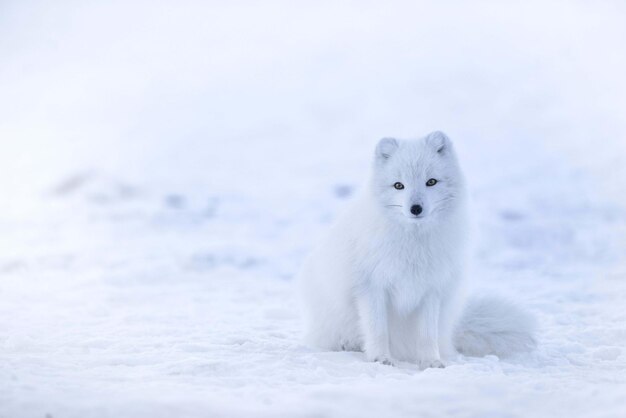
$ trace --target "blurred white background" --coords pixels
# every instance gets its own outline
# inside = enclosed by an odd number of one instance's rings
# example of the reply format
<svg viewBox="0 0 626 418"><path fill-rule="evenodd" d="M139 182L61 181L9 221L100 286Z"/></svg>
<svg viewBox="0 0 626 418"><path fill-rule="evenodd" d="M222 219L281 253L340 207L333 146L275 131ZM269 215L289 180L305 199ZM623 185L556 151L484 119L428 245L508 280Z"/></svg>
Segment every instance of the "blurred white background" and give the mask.
<svg viewBox="0 0 626 418"><path fill-rule="evenodd" d="M330 163L332 156L318 150L334 146L341 162L365 159L374 141L384 135L415 136L439 127L470 148L475 140L515 144L526 140L564 149L578 157L592 152L595 159L609 160L624 148L626 85L624 6L619 2L415 2L393 2L384 7L375 2L23 2L2 2L0 18L1 88L2 187L14 194L32 187L43 189L68 172L95 169L128 175L138 180L179 183L225 181L244 172L249 181L276 180L304 163L300 155L315 152L317 163ZM269 174L257 158L281 154L286 168ZM589 142L603 145L589 150Z"/></svg>
<svg viewBox="0 0 626 418"><path fill-rule="evenodd" d="M145 416L262 414L267 416L424 414L466 416L549 416L557 411L572 416L624 414L623 394L626 389L626 318L621 307L626 296L626 185L626 5L620 1L332 2L1 1L0 6L0 188L4 197L0 210L0 416ZM514 294L534 309L543 324L542 346L532 356L509 363L491 359L466 359L444 371L389 370L364 363L358 355L316 353L300 345L297 307L291 296L291 280L303 258L354 190L365 181L374 143L382 136L415 137L436 129L444 130L456 143L472 189L476 242L472 279L476 285Z"/></svg>

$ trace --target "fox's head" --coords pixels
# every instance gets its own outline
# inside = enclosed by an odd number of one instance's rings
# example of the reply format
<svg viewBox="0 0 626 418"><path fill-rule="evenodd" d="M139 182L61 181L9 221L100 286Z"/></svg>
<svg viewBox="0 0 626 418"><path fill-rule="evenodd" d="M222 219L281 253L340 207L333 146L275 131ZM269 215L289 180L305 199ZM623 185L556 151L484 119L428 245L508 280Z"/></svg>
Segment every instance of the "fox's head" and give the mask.
<svg viewBox="0 0 626 418"><path fill-rule="evenodd" d="M376 148L372 183L374 194L378 200L384 213L394 220L418 224L426 224L453 214L464 204L465 193L463 177L451 141L444 133L437 131L417 140L400 140L392 138L382 138Z"/></svg>

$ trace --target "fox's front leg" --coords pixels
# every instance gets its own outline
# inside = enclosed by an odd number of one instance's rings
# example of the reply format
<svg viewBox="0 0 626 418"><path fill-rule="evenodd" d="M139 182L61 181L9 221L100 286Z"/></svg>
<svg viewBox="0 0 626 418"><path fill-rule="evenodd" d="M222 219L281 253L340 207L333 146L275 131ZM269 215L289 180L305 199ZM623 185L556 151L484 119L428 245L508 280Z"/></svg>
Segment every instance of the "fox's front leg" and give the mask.
<svg viewBox="0 0 626 418"><path fill-rule="evenodd" d="M441 359L439 345L439 327L441 299L436 295L426 295L422 301L418 309L417 322L417 357L418 363L421 369L432 368L442 368L444 365Z"/></svg>
<svg viewBox="0 0 626 418"><path fill-rule="evenodd" d="M390 353L386 293L381 289L367 289L361 293L357 300L361 331L364 339L364 352L369 361L374 361L389 365L393 365L393 360Z"/></svg>

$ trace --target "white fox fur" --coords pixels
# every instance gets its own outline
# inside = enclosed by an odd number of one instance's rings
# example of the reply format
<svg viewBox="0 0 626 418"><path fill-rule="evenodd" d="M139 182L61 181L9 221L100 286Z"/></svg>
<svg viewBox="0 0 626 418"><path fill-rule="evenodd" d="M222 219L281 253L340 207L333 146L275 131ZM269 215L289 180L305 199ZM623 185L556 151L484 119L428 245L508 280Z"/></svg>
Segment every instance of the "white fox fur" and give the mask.
<svg viewBox="0 0 626 418"><path fill-rule="evenodd" d="M533 320L527 313L496 299L477 299L466 304L463 292L463 276L467 229L465 184L451 141L442 132L434 132L423 138L409 141L383 138L376 148L372 174L368 187L354 200L349 208L333 227L328 237L306 260L299 277L304 297L307 341L312 345L331 350L363 350L368 360L391 364L396 360L416 362L422 367L443 367L444 361L459 352L479 356L489 354L501 356L528 349L534 345Z"/></svg>

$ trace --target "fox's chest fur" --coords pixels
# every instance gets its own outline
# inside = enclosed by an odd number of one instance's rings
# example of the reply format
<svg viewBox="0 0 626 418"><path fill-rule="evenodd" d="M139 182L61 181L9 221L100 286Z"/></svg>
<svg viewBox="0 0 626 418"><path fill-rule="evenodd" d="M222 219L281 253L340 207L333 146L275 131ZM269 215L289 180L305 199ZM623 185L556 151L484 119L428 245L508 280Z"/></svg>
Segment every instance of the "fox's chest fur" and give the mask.
<svg viewBox="0 0 626 418"><path fill-rule="evenodd" d="M431 228L427 230L412 229L399 230L383 226L368 232L369 236L364 234L360 227L351 241L355 244L351 246L352 256L348 259L356 261L353 266L354 281L357 286L365 289L386 292L390 308L401 314L408 314L417 307L425 294L445 292L458 278L460 249L458 243L448 237L447 228ZM378 224L377 219L370 219L368 223L372 225Z"/></svg>

